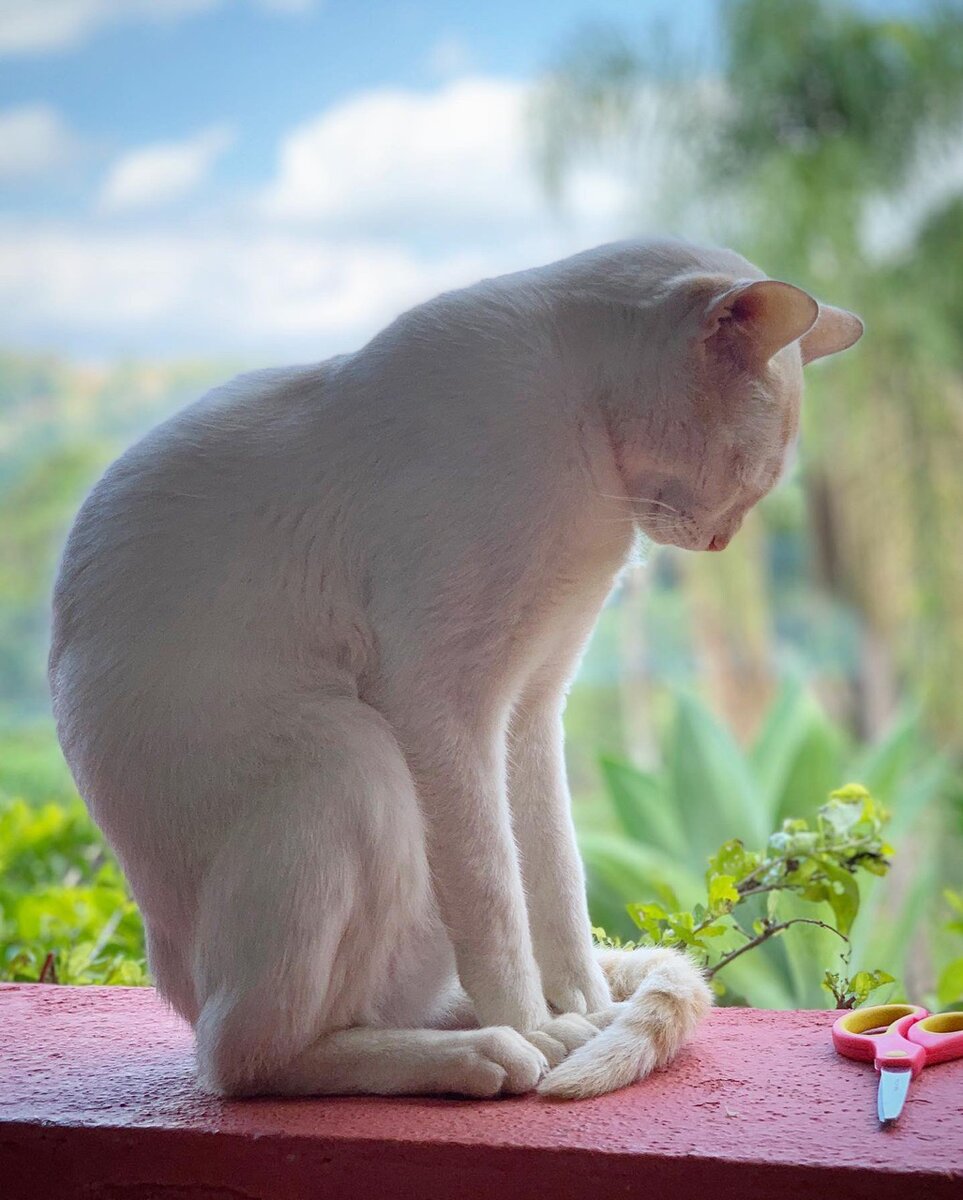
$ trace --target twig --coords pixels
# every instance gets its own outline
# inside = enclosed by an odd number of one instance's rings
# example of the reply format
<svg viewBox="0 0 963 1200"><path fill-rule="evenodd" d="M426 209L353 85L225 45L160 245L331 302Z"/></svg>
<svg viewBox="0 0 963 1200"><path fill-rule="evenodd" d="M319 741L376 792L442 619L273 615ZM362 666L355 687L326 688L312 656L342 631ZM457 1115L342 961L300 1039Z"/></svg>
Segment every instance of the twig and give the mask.
<svg viewBox="0 0 963 1200"><path fill-rule="evenodd" d="M739 956L797 923L806 923L826 929L832 932L848 943L848 938L833 926L814 918L797 917L777 924L765 925L761 933L721 958L707 973L710 978Z"/></svg>
<svg viewBox="0 0 963 1200"><path fill-rule="evenodd" d="M37 981L42 984L58 984L55 956L51 951L46 955Z"/></svg>
<svg viewBox="0 0 963 1200"><path fill-rule="evenodd" d="M801 884L792 884L781 881L776 883L747 889L737 888L741 900L751 896L758 895L775 891L802 891L805 885Z"/></svg>

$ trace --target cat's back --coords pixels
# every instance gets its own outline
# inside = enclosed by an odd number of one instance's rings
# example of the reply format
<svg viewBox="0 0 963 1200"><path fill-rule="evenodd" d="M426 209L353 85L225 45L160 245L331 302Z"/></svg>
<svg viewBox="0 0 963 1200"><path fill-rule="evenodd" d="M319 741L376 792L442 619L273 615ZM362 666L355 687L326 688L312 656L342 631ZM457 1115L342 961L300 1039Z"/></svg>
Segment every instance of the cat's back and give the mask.
<svg viewBox="0 0 963 1200"><path fill-rule="evenodd" d="M212 643L254 623L271 604L270 584L277 576L279 546L287 533L294 537L298 505L316 482L304 476L320 467L325 409L335 403L337 391L332 383L339 359L318 365L260 371L234 378L156 427L115 461L86 498L68 537L54 591L50 676L55 701L73 677L151 669L155 679L166 663L181 669L186 657L197 663Z"/></svg>

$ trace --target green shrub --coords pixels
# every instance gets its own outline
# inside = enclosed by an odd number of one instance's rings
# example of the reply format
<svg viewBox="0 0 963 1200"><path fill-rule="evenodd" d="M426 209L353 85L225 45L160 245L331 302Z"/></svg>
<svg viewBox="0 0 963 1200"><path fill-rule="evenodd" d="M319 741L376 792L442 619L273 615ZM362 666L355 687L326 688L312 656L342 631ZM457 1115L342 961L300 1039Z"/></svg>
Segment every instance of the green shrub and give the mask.
<svg viewBox="0 0 963 1200"><path fill-rule="evenodd" d="M641 932L641 944L685 948L703 960L717 994L728 995L720 973L794 927L812 926L832 932L847 947L842 956L848 965L850 932L859 909L861 872L879 876L888 872L892 849L881 837L887 815L863 787L853 784L833 793L820 809L812 828L805 819L787 818L760 851L749 849L738 839L728 840L709 860L705 876L704 898L692 910L682 909L669 889L663 888L663 901L628 904L628 914ZM851 978L826 970L823 982L841 1008L863 1003L871 992L895 981L887 972L858 972ZM832 921L824 920L813 911L785 916L779 910L787 898L805 905L828 906ZM598 928L596 938L606 945L636 945L610 937Z"/></svg>
<svg viewBox="0 0 963 1200"><path fill-rule="evenodd" d="M636 936L630 908L638 903L692 911L705 900L705 870L719 846L737 838L750 847L766 846L771 830L786 821L815 821L820 804L843 779L856 778L893 813L888 835L897 846L912 853L897 862L902 872L898 900L871 875L860 883L861 909L848 932L848 958L854 970L871 972L880 965L900 979L914 934L933 920L943 884L939 868L939 803L949 776L949 766L927 751L913 718L904 719L878 746L855 751L800 685L791 684L777 698L753 746L743 752L709 711L693 697L681 697L663 746L661 769L649 772L609 756L600 762L614 818L612 831L582 833L580 843L588 877L590 908L594 924L623 939ZM825 1004L824 976L839 960L839 938L833 933L812 925L795 927L786 938L768 939L755 954L740 956L725 973L730 994L763 1008L819 1007ZM808 900L784 891L779 897L779 921L808 915Z"/></svg>
<svg viewBox="0 0 963 1200"><path fill-rule="evenodd" d="M118 867L77 796L59 802L33 805L22 799L0 799L0 978L16 981L39 981L78 984L143 984L147 982L142 922Z"/></svg>

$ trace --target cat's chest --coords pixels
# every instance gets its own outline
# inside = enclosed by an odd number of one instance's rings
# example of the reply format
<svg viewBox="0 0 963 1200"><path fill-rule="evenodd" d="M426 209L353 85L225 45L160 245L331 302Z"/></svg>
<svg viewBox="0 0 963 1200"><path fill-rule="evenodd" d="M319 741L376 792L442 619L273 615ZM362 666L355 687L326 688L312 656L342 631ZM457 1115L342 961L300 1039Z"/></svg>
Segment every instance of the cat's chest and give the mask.
<svg viewBox="0 0 963 1200"><path fill-rule="evenodd" d="M631 530L626 529L616 538L609 530L593 539L575 540L567 546L563 545L524 581L517 594L510 639L520 655L535 664L547 657L564 656L569 649L576 654L593 627L604 603L631 554L633 539Z"/></svg>

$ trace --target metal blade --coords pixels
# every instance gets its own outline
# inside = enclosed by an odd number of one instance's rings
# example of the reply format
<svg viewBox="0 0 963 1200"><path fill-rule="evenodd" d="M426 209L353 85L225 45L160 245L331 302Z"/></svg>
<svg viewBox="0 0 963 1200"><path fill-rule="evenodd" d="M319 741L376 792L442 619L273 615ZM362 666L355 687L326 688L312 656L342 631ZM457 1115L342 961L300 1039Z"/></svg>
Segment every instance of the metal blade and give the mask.
<svg viewBox="0 0 963 1200"><path fill-rule="evenodd" d="M896 1120L902 1111L912 1077L912 1071L907 1069L894 1070L881 1068L878 1091L878 1119L883 1124Z"/></svg>

